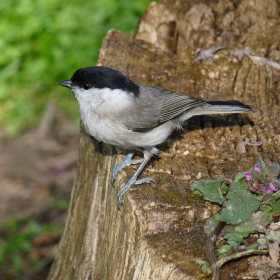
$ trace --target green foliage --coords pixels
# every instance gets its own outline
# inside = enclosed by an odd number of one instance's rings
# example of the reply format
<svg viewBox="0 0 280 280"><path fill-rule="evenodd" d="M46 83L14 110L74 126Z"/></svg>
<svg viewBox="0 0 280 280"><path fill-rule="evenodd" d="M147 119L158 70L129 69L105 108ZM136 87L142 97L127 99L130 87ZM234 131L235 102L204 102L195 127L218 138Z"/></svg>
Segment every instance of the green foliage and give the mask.
<svg viewBox="0 0 280 280"><path fill-rule="evenodd" d="M191 186L192 191L196 194L203 195L206 200L222 205L221 215L220 219L228 224L235 225L239 225L249 220L252 214L259 210L270 214L271 217L274 212L279 212L280 206L280 200L278 196L279 191L277 186L278 182L278 176L280 172L280 165L274 163L268 166L265 165L261 158L260 158L254 168L252 168L250 172L241 172L236 175L234 181L231 182L228 188L223 187L224 182L220 180L206 180L194 182Z"/></svg>
<svg viewBox="0 0 280 280"><path fill-rule="evenodd" d="M270 212L275 213L280 212L280 199L279 199L273 204L272 209L272 211Z"/></svg>
<svg viewBox="0 0 280 280"><path fill-rule="evenodd" d="M217 180L203 180L201 181L197 181L193 183L191 187L194 194L204 195L204 198L209 201L218 203L219 204L223 204L224 200L223 199L222 193L220 188L221 184L221 181Z"/></svg>
<svg viewBox="0 0 280 280"><path fill-rule="evenodd" d="M217 254L218 252L218 255L220 258L225 256L232 252L234 250L234 246L232 245L224 245L219 248Z"/></svg>
<svg viewBox="0 0 280 280"><path fill-rule="evenodd" d="M234 242L239 245L243 243L243 235L242 235L238 233L231 233L224 235L224 237L228 242L232 241L230 242Z"/></svg>
<svg viewBox="0 0 280 280"><path fill-rule="evenodd" d="M278 251L277 245L280 246L280 233L277 227L271 227L272 215L280 212L280 183L279 179L280 169L280 165L275 163L268 166L267 167L260 157L258 161L250 171L238 173L227 188L223 187L224 182L220 180L206 180L192 183L191 188L195 194L203 195L205 199L221 205L221 215L216 215L207 220L204 230L209 235L206 250L208 256L214 254L215 245L212 241L217 239L222 230L220 227L227 224L226 229L222 234L225 241L217 251L220 260L211 263L211 267L217 272L223 264L229 261L254 254L265 254L270 253L270 256L274 256ZM247 240L254 234L257 242L251 243ZM275 243L275 246L268 246L267 243ZM277 259L271 257L274 262ZM259 238L259 233L263 235Z"/></svg>
<svg viewBox="0 0 280 280"><path fill-rule="evenodd" d="M239 224L249 219L253 212L254 212L259 208L261 201L254 195L249 192L243 188L240 181L233 181L230 186L229 191L226 197L227 201L224 203L222 211L221 220L233 225Z"/></svg>
<svg viewBox="0 0 280 280"><path fill-rule="evenodd" d="M252 227L246 226L236 226L235 229L236 232L240 234L245 238L247 238L250 234L254 233L254 229Z"/></svg>
<svg viewBox="0 0 280 280"><path fill-rule="evenodd" d="M210 269L209 263L199 259L195 262L201 267L202 272L207 276L210 276L211 274L211 267Z"/></svg>
<svg viewBox="0 0 280 280"><path fill-rule="evenodd" d="M33 246L32 242L33 238L43 233L51 234L57 231L58 229L57 227L49 224L40 224L34 220L30 220L25 223L18 220L12 220L6 224L4 231L0 240L0 270L8 270L10 275L19 276L26 268L26 261L33 269L40 268L40 259L37 259L28 254L33 250Z"/></svg>
<svg viewBox="0 0 280 280"><path fill-rule="evenodd" d="M251 194L247 189L242 186L244 183L244 172L240 172L242 173L238 173L234 181L230 185L229 190L227 194L225 200L221 192L222 181L218 180L206 180L194 182L191 186L191 188L194 193L204 195L205 199L217 204L224 205L221 214L221 220L233 225L241 223L249 219L253 212L255 212L259 207L261 202L258 196Z"/></svg>
<svg viewBox="0 0 280 280"><path fill-rule="evenodd" d="M1 50L0 63L0 101L1 105L0 116L0 124L4 124L9 133L15 133L27 126L34 126L38 121L40 115L47 101L51 99L55 101L73 117L78 117L77 106L73 97L70 93L66 93L56 85L56 81L69 78L74 71L79 68L96 64L99 49L104 36L109 29L113 28L121 30L128 34L137 27L137 23L140 17L147 9L150 0L140 0L136 1L124 0L105 0L95 1L85 0L81 1L73 0L68 1L50 0L40 0L36 1L26 0L2 0L0 4L0 15L1 19L0 32L0 46Z"/></svg>

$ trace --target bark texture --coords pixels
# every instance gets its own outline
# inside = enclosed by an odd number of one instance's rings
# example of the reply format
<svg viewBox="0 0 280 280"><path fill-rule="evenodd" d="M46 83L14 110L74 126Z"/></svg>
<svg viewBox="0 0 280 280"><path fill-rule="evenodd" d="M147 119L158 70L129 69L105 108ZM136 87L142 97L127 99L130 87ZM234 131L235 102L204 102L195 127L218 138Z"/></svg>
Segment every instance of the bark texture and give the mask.
<svg viewBox="0 0 280 280"><path fill-rule="evenodd" d="M280 70L266 65L256 64L246 56L241 60L230 55L231 51L248 47L257 55L279 62L280 58L280 11L279 2L275 0L202 1L166 0L161 3L152 3L139 24L139 30L134 37L129 37L118 31L113 30L109 31L100 50L99 65L115 68L125 73L135 81L153 86L166 88L198 98L209 100L239 100L253 107L258 113L226 116L196 117L189 121L185 133L174 133L167 142L159 148L164 152L148 166L142 176L152 176L158 181L159 187L145 184L133 187L125 197L122 211L117 210L117 192L133 173L136 167L128 167L120 173L114 188L110 185L110 176L113 166L124 156L120 151L90 138L81 125L80 154L77 177L73 189L67 222L54 265L49 276L48 280L93 279L195 279L202 274L195 262L197 258L204 258L205 235L203 229L203 224L217 209L191 193L188 186L197 179L233 178L238 171L246 171L256 162L259 153L267 163L272 161L279 162ZM238 279L242 276L256 276L258 272L253 263L258 257L252 257L226 266L221 279ZM210 48L219 44L228 47L214 54L212 61L194 61L197 50ZM246 153L241 153L236 150L236 134L240 134L242 141L262 141L262 147L246 147Z"/></svg>

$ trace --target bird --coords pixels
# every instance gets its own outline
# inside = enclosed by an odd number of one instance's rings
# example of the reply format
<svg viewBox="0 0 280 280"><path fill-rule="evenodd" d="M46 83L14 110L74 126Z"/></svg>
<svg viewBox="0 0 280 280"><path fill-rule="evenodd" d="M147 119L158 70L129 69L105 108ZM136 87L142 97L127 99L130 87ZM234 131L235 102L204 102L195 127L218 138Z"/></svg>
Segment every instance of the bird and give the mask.
<svg viewBox="0 0 280 280"><path fill-rule="evenodd" d="M123 202L124 194L134 185L152 182L157 185L156 179L149 177L138 179L139 176L143 169L153 156L159 155L160 151L157 146L165 141L175 129L182 129L186 121L193 116L226 113L242 113L255 112L251 107L235 100L221 101L206 101L192 97L166 89L149 86L132 81L129 77L117 70L108 67L100 66L91 66L76 70L70 79L58 82L59 85L69 88L71 90L78 102L80 115L85 127L86 132L99 141L130 151L121 162L117 164L113 170L110 183L114 184L118 173L125 167L134 164L140 164L138 168L131 178L122 186L117 196L119 210ZM143 153L143 158L137 159L133 159L136 150Z"/></svg>

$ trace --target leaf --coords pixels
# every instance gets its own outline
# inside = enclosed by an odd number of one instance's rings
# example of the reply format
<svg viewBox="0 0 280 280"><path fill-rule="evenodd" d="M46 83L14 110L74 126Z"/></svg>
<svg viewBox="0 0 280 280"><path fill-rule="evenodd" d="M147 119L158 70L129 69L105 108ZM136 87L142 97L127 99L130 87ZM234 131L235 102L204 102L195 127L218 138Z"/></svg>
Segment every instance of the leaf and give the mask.
<svg viewBox="0 0 280 280"><path fill-rule="evenodd" d="M227 199L222 210L221 220L227 222L225 223L235 225L241 223L249 219L253 212L254 212L258 209L260 205L260 201L246 189L242 188L241 183L234 181L231 185L228 193L226 197Z"/></svg>
<svg viewBox="0 0 280 280"><path fill-rule="evenodd" d="M246 247L247 250L254 250L258 249L259 245L258 243L254 243Z"/></svg>
<svg viewBox="0 0 280 280"><path fill-rule="evenodd" d="M211 271L210 265L209 263L199 259L195 262L201 267L202 272L207 276L210 276L212 273L212 269Z"/></svg>
<svg viewBox="0 0 280 280"><path fill-rule="evenodd" d="M269 212L272 210L272 206L270 205L261 205L259 210Z"/></svg>
<svg viewBox="0 0 280 280"><path fill-rule="evenodd" d="M191 186L191 190L195 193L197 194L204 195L204 199L217 203L221 205L224 202L220 187L221 183L221 181L217 180L205 180L201 181L198 181L194 182Z"/></svg>
<svg viewBox="0 0 280 280"><path fill-rule="evenodd" d="M240 172L236 174L234 181L239 181L245 178L245 173L247 172Z"/></svg>
<svg viewBox="0 0 280 280"><path fill-rule="evenodd" d="M239 245L236 241L230 240L227 241L228 245L230 245L234 247L234 249L238 249L240 244Z"/></svg>
<svg viewBox="0 0 280 280"><path fill-rule="evenodd" d="M219 248L217 252L219 257L221 257L227 255L233 251L234 250L234 246L232 245L223 245L223 246Z"/></svg>
<svg viewBox="0 0 280 280"><path fill-rule="evenodd" d="M267 166L265 173L266 171L266 174L269 179L273 179L278 177L280 170L280 165L275 163L270 164L268 167Z"/></svg>
<svg viewBox="0 0 280 280"><path fill-rule="evenodd" d="M280 190L278 190L273 196L276 198L280 198Z"/></svg>
<svg viewBox="0 0 280 280"><path fill-rule="evenodd" d="M270 181L266 179L265 180L263 173L255 172L257 171L252 170L251 172L252 176L260 182L267 186L268 187L270 183Z"/></svg>
<svg viewBox="0 0 280 280"><path fill-rule="evenodd" d="M278 199L272 206L272 211L270 212L275 213L280 212L280 199Z"/></svg>
<svg viewBox="0 0 280 280"><path fill-rule="evenodd" d="M261 157L260 155L259 157L259 161L258 159L257 164L260 168L262 172L265 172L266 166L264 162Z"/></svg>
<svg viewBox="0 0 280 280"><path fill-rule="evenodd" d="M253 227L245 226L236 226L235 229L235 231L243 236L243 238L247 238L250 234L254 233L254 231L255 231Z"/></svg>
<svg viewBox="0 0 280 280"><path fill-rule="evenodd" d="M243 236L241 234L235 233L230 233L225 235L224 234L224 238L229 241L233 241L240 245L242 242L243 244Z"/></svg>
<svg viewBox="0 0 280 280"><path fill-rule="evenodd" d="M226 182L224 180L221 184L220 189L221 189L221 193L224 195L228 192L229 188Z"/></svg>

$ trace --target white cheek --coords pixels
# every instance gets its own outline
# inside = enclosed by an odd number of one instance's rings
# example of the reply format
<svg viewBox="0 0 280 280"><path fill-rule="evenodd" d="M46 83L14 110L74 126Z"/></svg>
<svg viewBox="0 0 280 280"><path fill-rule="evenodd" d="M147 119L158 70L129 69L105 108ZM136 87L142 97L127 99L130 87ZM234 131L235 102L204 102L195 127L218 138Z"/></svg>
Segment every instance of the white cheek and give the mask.
<svg viewBox="0 0 280 280"><path fill-rule="evenodd" d="M133 97L128 94L122 90L118 89L110 90L112 89L101 89L93 88L89 90L86 90L79 88L74 87L72 90L80 105L80 106L84 107L85 106L103 113L108 112L116 112L121 109L124 109L131 105L133 101Z"/></svg>
<svg viewBox="0 0 280 280"><path fill-rule="evenodd" d="M109 111L113 112L122 109L124 109L130 106L133 102L133 97L127 93L121 90L117 89L113 90L107 89L105 90L99 90L100 92L100 97L101 97L103 101L100 105L100 110Z"/></svg>
<svg viewBox="0 0 280 280"><path fill-rule="evenodd" d="M86 106L92 105L97 106L102 102L102 99L99 93L96 93L96 89L85 90L77 87L73 87L72 90L77 100L81 106L85 105Z"/></svg>

